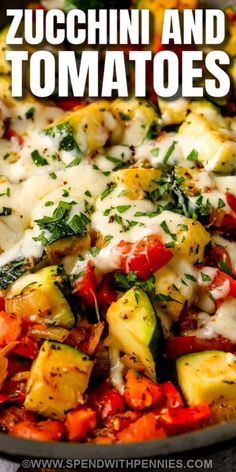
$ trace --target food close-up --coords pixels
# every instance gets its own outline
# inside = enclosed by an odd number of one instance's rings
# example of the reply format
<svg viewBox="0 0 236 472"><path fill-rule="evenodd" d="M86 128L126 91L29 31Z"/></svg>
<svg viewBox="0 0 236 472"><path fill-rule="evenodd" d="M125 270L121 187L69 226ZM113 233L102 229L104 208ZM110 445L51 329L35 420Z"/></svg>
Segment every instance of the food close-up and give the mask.
<svg viewBox="0 0 236 472"><path fill-rule="evenodd" d="M51 97L40 100L27 91L22 99L12 98L10 66L5 57L8 25L0 32L0 432L14 437L42 441L57 441L89 443L98 445L158 440L206 428L236 419L236 92L236 9L225 8L227 39L222 47L230 57L231 90L227 96L219 99L206 96L201 99L177 98L169 101L158 97L150 84L147 98L140 99L131 94L129 98L93 99ZM183 1L137 0L130 8L151 9L154 19L153 53L163 48L160 41L164 8L193 9L199 7L196 0ZM27 5L32 9L103 8L98 2L58 1L46 1ZM174 46L179 57L184 46Z"/></svg>

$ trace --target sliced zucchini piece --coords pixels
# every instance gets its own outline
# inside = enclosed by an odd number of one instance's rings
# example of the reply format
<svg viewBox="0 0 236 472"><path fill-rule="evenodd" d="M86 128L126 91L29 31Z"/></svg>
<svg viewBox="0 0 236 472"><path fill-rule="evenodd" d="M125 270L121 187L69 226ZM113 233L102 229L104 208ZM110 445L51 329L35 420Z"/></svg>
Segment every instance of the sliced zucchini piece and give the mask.
<svg viewBox="0 0 236 472"><path fill-rule="evenodd" d="M160 170L145 168L132 168L128 169L124 169L114 172L113 178L114 182L121 187L124 188L125 194L128 198L132 200L145 198L145 192L151 192L157 189L158 185L157 181L161 178L161 174Z"/></svg>
<svg viewBox="0 0 236 472"><path fill-rule="evenodd" d="M218 114L213 111L214 110L204 115L204 111L200 114L191 112L179 129L178 133L181 140L183 151L186 157L191 153L193 141L197 143L198 159L208 171L209 170L225 174L229 174L236 171L236 146L235 135L230 129L229 122Z"/></svg>
<svg viewBox="0 0 236 472"><path fill-rule="evenodd" d="M109 102L103 101L99 102L95 102L83 108L81 108L73 112L49 126L45 131L46 134L59 142L59 149L68 150L76 150L83 153L88 152L93 152L102 147L104 147L109 139L113 142L118 142L122 133L122 128L119 122L113 116L111 111Z"/></svg>
<svg viewBox="0 0 236 472"><path fill-rule="evenodd" d="M179 358L176 365L177 371L178 382L184 396L189 405L196 405L206 402L211 403L217 401L227 401L236 398L236 356L232 354L219 351L205 351L203 352L186 355Z"/></svg>
<svg viewBox="0 0 236 472"><path fill-rule="evenodd" d="M52 264L60 264L62 260L67 256L78 256L82 252L90 248L90 236L86 235L81 237L73 236L67 238L63 238L53 242L53 243L48 245L45 249L48 256L49 262Z"/></svg>
<svg viewBox="0 0 236 472"><path fill-rule="evenodd" d="M27 391L24 406L28 409L36 412L46 417L56 419L63 420L67 411L78 406L82 402L83 394L87 388L90 376L93 366L93 362L85 354L78 350L67 345L49 341L45 341L42 346L37 357L33 363L27 385Z"/></svg>
<svg viewBox="0 0 236 472"><path fill-rule="evenodd" d="M136 146L141 144L145 139L156 140L160 130L160 119L154 106L144 99L130 98L132 99L126 100L118 99L112 102L111 106L112 114L116 117L116 121L121 123L123 126L123 136L120 144Z"/></svg>
<svg viewBox="0 0 236 472"><path fill-rule="evenodd" d="M72 328L75 323L75 317L72 310L72 296L70 293L68 279L62 267L57 265L47 267L35 273L25 275L19 278L12 286L7 295L6 302L6 310L10 312L16 313L33 321L39 321L51 326L60 326L66 328ZM68 301L71 297L71 303Z"/></svg>
<svg viewBox="0 0 236 472"><path fill-rule="evenodd" d="M152 305L147 295L141 288L133 287L128 291L117 301L112 303L107 313L107 319L109 326L109 332L114 343L125 353L139 360L143 366L147 375L156 381L156 368L155 364L158 351L162 343L162 332L160 324Z"/></svg>

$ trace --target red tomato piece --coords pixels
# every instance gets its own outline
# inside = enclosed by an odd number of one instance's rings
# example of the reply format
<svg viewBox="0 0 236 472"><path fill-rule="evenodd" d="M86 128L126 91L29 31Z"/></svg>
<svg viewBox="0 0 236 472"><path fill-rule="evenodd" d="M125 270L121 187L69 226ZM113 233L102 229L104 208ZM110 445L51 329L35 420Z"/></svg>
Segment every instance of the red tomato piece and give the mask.
<svg viewBox="0 0 236 472"><path fill-rule="evenodd" d="M173 256L170 250L166 248L157 235L150 235L134 243L129 243L122 241L118 244L117 249L120 253L120 263L122 271L127 274L130 272L135 272L140 279L145 280L159 269L167 264Z"/></svg>
<svg viewBox="0 0 236 472"><path fill-rule="evenodd" d="M233 270L231 260L228 252L227 249L222 246L218 245L217 245L213 247L212 247L209 252L206 259L206 264L208 264L214 267L219 267L220 269L220 263L223 262L228 268L231 274Z"/></svg>
<svg viewBox="0 0 236 472"><path fill-rule="evenodd" d="M111 277L107 276L105 276L100 285L98 289L98 293L97 298L99 306L101 306L104 310L105 311L108 309L112 302L116 301L117 297L116 291L112 289L111 285L112 281Z"/></svg>
<svg viewBox="0 0 236 472"><path fill-rule="evenodd" d="M126 411L126 412L115 415L112 417L107 418L105 422L106 427L115 432L121 431L126 428L135 421L141 416L141 413L137 411Z"/></svg>
<svg viewBox="0 0 236 472"><path fill-rule="evenodd" d="M19 402L24 401L25 397L25 393L24 392L16 391L18 392L11 393L7 395L8 394L0 394L0 405L2 405L8 402Z"/></svg>
<svg viewBox="0 0 236 472"><path fill-rule="evenodd" d="M0 346L3 346L8 344L11 342L16 341L19 337L21 333L21 319L19 315L10 313L1 310L0 315Z"/></svg>
<svg viewBox="0 0 236 472"><path fill-rule="evenodd" d="M160 386L155 383L151 380L138 374L133 370L129 369L126 375L126 382L125 386L124 399L127 406L132 409L137 410L142 410L150 407L160 402L163 398L162 392Z"/></svg>
<svg viewBox="0 0 236 472"><path fill-rule="evenodd" d="M10 140L13 138L16 139L17 142L19 146L22 146L24 144L24 140L23 136L18 133L12 129L11 128L7 128L4 134L4 138Z"/></svg>
<svg viewBox="0 0 236 472"><path fill-rule="evenodd" d="M89 399L91 406L94 407L97 412L99 419L104 420L109 417L114 415L124 410L124 402L122 396L110 385L108 381L105 381L97 388L90 393Z"/></svg>
<svg viewBox="0 0 236 472"><path fill-rule="evenodd" d="M195 336L177 336L179 337L171 336L166 342L166 347L165 351L167 359L175 359L180 356L192 353L205 351L208 350L220 350L226 352L235 352L236 348L230 341L224 338L220 337L212 339L202 339Z"/></svg>
<svg viewBox="0 0 236 472"><path fill-rule="evenodd" d="M150 413L145 414L140 418L129 426L129 427L118 433L117 437L120 443L125 443L144 441L154 439L158 439L166 437L165 430L160 426L158 421L154 413L150 412Z"/></svg>
<svg viewBox="0 0 236 472"><path fill-rule="evenodd" d="M91 261L89 261L85 273L76 281L75 286L75 294L79 296L81 300L86 306L91 307L95 307L96 302L97 290L97 284L92 265Z"/></svg>
<svg viewBox="0 0 236 472"><path fill-rule="evenodd" d="M160 422L164 428L170 435L174 434L178 434L199 428L201 423L209 418L211 414L210 406L206 403L200 405L191 407L183 408L170 408L162 412L160 418Z"/></svg>
<svg viewBox="0 0 236 472"><path fill-rule="evenodd" d="M0 297L0 312L3 311L5 311L5 298L4 297Z"/></svg>
<svg viewBox="0 0 236 472"><path fill-rule="evenodd" d="M74 109L75 107L80 109L85 107L87 106L89 102L82 101L78 99L74 98L69 98L67 99L62 99L56 100L56 106L66 111L68 111Z"/></svg>
<svg viewBox="0 0 236 472"><path fill-rule="evenodd" d="M66 415L65 426L67 430L67 436L70 441L79 441L87 439L87 435L95 429L97 424L97 418L96 411L89 408L82 408L70 412Z"/></svg>
<svg viewBox="0 0 236 472"><path fill-rule="evenodd" d="M19 342L12 351L14 353L27 358L32 359L32 360L36 358L38 351L38 346L37 342L28 336L27 335L20 338L19 337Z"/></svg>
<svg viewBox="0 0 236 472"><path fill-rule="evenodd" d="M182 398L180 394L173 384L172 382L168 381L160 385L161 392L164 397L164 406L167 408L174 408L183 407L184 405Z"/></svg>
<svg viewBox="0 0 236 472"><path fill-rule="evenodd" d="M228 204L233 211L234 212L236 213L236 196L235 196L231 193L230 192L226 192L226 199Z"/></svg>
<svg viewBox="0 0 236 472"><path fill-rule="evenodd" d="M44 421L37 423L32 423L29 421L24 421L20 422L14 426L10 432L11 435L23 438L28 439L39 441L60 441L65 433L65 427L61 422L57 421L46 420L48 421Z"/></svg>

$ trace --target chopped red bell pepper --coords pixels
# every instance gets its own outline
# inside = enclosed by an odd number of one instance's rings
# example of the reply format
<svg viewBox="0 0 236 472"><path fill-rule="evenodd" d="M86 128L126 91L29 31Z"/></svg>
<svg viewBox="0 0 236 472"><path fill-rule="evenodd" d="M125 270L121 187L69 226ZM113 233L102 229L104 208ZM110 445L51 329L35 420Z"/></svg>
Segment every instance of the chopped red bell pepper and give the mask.
<svg viewBox="0 0 236 472"><path fill-rule="evenodd" d="M19 372L28 371L30 368L31 364L31 360L28 358L20 358L16 355L13 353L11 353L8 357L8 376L10 376Z"/></svg>
<svg viewBox="0 0 236 472"><path fill-rule="evenodd" d="M124 402L122 396L112 387L108 381L104 381L100 386L93 390L89 396L89 402L92 407L97 411L98 416L100 420L104 420L110 416L113 416L118 413L124 411Z"/></svg>
<svg viewBox="0 0 236 472"><path fill-rule="evenodd" d="M171 359L175 359L181 356L186 355L191 353L200 352L208 350L220 350L226 352L236 352L236 345L234 345L228 340L224 338L219 337L212 339L202 339L195 336L171 336L166 342L165 352L166 358Z"/></svg>
<svg viewBox="0 0 236 472"><path fill-rule="evenodd" d="M120 255L120 266L123 272L127 274L130 272L134 272L140 279L145 280L158 270L169 262L173 256L170 250L162 243L157 235L150 235L134 243L129 243L125 241L121 241L117 246L117 250Z"/></svg>
<svg viewBox="0 0 236 472"><path fill-rule="evenodd" d="M164 429L160 426L158 421L154 413L150 412L145 414L140 418L129 426L129 427L124 429L116 435L119 442L124 443L137 442L166 437L166 433Z"/></svg>
<svg viewBox="0 0 236 472"><path fill-rule="evenodd" d="M29 337L29 336L26 335L19 338L19 344L16 345L12 351L14 353L23 357L25 357L33 360L34 359L36 358L38 351L38 345L36 341Z"/></svg>
<svg viewBox="0 0 236 472"><path fill-rule="evenodd" d="M61 422L57 421L46 420L48 421L44 421L36 423L32 423L29 421L24 421L20 422L13 427L10 432L11 435L27 439L35 440L40 441L60 441L65 434L65 427Z"/></svg>
<svg viewBox="0 0 236 472"><path fill-rule="evenodd" d="M97 422L97 418L96 411L89 408L82 408L80 409L74 410L70 412L66 415L65 426L67 430L67 436L70 441L80 441L86 439L89 433L90 433L96 428Z"/></svg>
<svg viewBox="0 0 236 472"><path fill-rule="evenodd" d="M210 418L211 412L209 405L206 403L201 405L184 408L170 408L162 412L160 416L160 422L166 431L170 435L183 433L189 431L199 428L202 422Z"/></svg>
<svg viewBox="0 0 236 472"><path fill-rule="evenodd" d="M93 307L94 308L96 303L97 289L97 284L93 268L92 263L93 262L89 261L85 272L75 283L75 288L74 293L79 296L79 297L84 304L89 307Z"/></svg>
<svg viewBox="0 0 236 472"><path fill-rule="evenodd" d="M132 369L129 369L126 375L126 382L125 386L124 399L127 406L132 409L137 410L142 410L150 407L160 402L163 398L162 392L160 386L151 380L145 377L141 376Z"/></svg>

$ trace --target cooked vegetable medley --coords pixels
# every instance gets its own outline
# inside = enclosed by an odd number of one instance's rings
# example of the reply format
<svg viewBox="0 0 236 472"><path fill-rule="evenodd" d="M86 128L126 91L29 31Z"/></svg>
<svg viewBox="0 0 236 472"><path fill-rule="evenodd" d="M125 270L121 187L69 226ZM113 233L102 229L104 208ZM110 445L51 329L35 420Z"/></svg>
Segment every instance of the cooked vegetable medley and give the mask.
<svg viewBox="0 0 236 472"><path fill-rule="evenodd" d="M0 74L0 305L0 430L14 436L43 441L75 441L101 444L124 443L157 439L198 429L204 426L236 418L236 141L235 90L222 102L176 100L171 102L131 99L87 103L72 99L40 103L28 94L22 102L11 99L9 67L4 58L6 30L1 33ZM225 47L232 56L232 83L236 84L235 66L236 44L236 14L228 8L229 40ZM156 35L160 30L164 2L156 1ZM196 1L182 2L171 2L171 8L196 7ZM137 2L140 8L151 8L150 1ZM66 1L66 9L78 6L77 2ZM43 1L44 8L55 2Z"/></svg>

